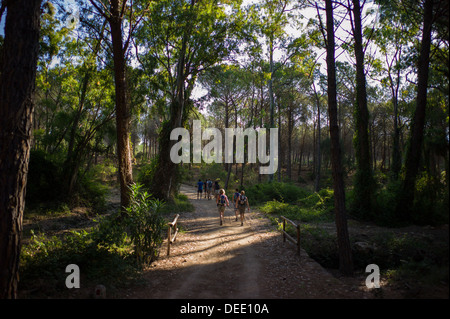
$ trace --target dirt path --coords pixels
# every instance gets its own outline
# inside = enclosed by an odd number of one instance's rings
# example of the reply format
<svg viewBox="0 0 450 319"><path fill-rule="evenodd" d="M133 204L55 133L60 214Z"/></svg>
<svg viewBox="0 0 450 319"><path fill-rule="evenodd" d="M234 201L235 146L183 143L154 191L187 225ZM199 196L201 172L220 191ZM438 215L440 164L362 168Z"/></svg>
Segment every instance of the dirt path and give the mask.
<svg viewBox="0 0 450 319"><path fill-rule="evenodd" d="M253 299L276 298L369 298L370 294L358 283L347 284L334 277L313 260L302 249L300 258L296 253L294 245L288 242L283 243L279 232L275 231L267 219L255 212L246 215L244 226L240 226L240 221L234 221L234 209L226 208L224 225L220 226L215 200L196 199L195 187L182 186L181 191L188 196L195 207L195 212L181 214L179 221L183 230L172 247L170 257L166 257L166 243L164 243L160 258L145 271L146 285L138 288L129 289L119 298L160 298L164 299L179 298L218 298L222 299L237 298Z"/></svg>

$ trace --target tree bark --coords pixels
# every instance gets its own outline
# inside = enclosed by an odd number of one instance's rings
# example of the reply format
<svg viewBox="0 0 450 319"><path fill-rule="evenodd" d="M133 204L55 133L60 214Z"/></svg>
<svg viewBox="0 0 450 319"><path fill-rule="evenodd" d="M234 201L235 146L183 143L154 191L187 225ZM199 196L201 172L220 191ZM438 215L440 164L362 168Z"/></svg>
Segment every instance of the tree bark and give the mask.
<svg viewBox="0 0 450 319"><path fill-rule="evenodd" d="M433 19L433 0L426 0L424 6L424 12L423 31L421 47L418 65L418 83L417 90L416 107L410 133L409 143L406 155L405 169L405 178L403 182L402 189L397 207L397 215L403 220L409 220L409 212L412 206L414 199L415 184L420 162L424 131L426 111L427 93L429 66L430 61L429 57L431 45L431 35Z"/></svg>
<svg viewBox="0 0 450 319"><path fill-rule="evenodd" d="M172 99L170 107L170 119L164 123L159 139L159 155L157 167L153 178L154 181L150 188L152 195L163 200L168 200L176 194L178 181L177 180L178 164L173 163L170 157L170 151L176 142L170 139L170 135L172 130L177 127L183 127L186 117L186 106L188 97L186 93L185 86L186 75L185 72L185 61L187 52L187 44L190 31L188 27L183 37L182 44L177 64L176 90ZM190 6L194 6L193 1Z"/></svg>
<svg viewBox="0 0 450 319"><path fill-rule="evenodd" d="M122 18L120 14L120 7L121 1L117 0L111 0L111 15L109 19L113 49L114 74L115 86L116 118L117 140L117 148L119 167L119 174L121 201L121 207L127 207L130 200L129 187L133 182L130 137L130 121L131 115L130 108L127 97L126 78L126 73L125 50L123 45L122 30Z"/></svg>
<svg viewBox="0 0 450 319"><path fill-rule="evenodd" d="M361 13L361 9L359 0L353 0L354 34L354 44L356 63L356 96L355 119L356 125L355 148L357 164L356 180L355 185L355 209L360 213L364 215L370 214L372 209L371 205L373 198L373 182L372 163L370 151L369 130L369 114L367 104L366 82L364 68L364 52L362 38Z"/></svg>
<svg viewBox="0 0 450 319"><path fill-rule="evenodd" d="M328 76L327 80L328 84L328 109L330 121L331 154L332 160L332 170L334 194L335 216L339 254L340 266L340 271L345 275L353 275L353 264L347 224L345 201L345 192L341 160L341 152L339 140L339 129L337 117L337 95L336 82L335 59L335 49L334 30L333 15L332 0L326 0L326 9L327 49L327 68Z"/></svg>
<svg viewBox="0 0 450 319"><path fill-rule="evenodd" d="M41 0L17 0L7 2L7 15L5 25L5 34L1 64L0 89L0 228L0 299L17 297L19 277L18 271L21 243L23 211L25 206L25 198L32 133L32 116L34 109L33 95L34 95L36 71L39 47L39 36L40 26L39 21Z"/></svg>

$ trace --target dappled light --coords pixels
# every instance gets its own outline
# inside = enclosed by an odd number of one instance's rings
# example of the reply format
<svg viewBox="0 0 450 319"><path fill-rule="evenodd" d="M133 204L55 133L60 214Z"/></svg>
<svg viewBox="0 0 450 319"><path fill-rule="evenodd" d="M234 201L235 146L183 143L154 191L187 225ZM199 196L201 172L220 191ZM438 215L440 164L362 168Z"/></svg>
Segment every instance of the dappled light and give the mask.
<svg viewBox="0 0 450 319"><path fill-rule="evenodd" d="M0 0L0 298L86 298L209 299L448 298L449 236L449 11L448 0L391 0L387 1L335 0L201 0Z"/></svg>

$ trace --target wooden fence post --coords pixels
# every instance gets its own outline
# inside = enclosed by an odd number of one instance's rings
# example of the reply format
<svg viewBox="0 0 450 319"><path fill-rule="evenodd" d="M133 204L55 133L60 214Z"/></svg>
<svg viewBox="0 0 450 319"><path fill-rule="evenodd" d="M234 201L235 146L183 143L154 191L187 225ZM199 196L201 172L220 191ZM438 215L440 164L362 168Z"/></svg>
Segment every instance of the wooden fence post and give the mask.
<svg viewBox="0 0 450 319"><path fill-rule="evenodd" d="M167 239L168 241L167 252L167 256L171 255L170 254L170 248L171 244L175 242L178 232L177 221L180 215L178 214L176 215L175 215L174 219L172 222L168 223L168 235ZM172 228L173 228L175 229L174 233L172 238Z"/></svg>
<svg viewBox="0 0 450 319"><path fill-rule="evenodd" d="M297 252L300 257L300 225L295 224L294 222L290 220L283 216L280 217L283 219L283 227L282 231L283 237L283 242L286 242L286 239L297 245ZM286 232L286 221L293 225L296 228L297 232L296 240L290 235Z"/></svg>

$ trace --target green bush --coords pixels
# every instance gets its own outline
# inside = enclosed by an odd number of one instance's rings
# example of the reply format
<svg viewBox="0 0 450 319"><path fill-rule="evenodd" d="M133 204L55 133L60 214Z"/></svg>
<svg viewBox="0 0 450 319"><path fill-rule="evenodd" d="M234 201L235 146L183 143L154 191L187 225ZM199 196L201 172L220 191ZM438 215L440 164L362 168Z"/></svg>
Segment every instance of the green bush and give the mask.
<svg viewBox="0 0 450 319"><path fill-rule="evenodd" d="M144 191L141 191L142 185L138 184L134 184L130 186L131 196L130 204L126 209L127 215L125 219L127 229L130 239L133 244L135 257L139 265L150 263L152 261L158 256L159 252L158 248L161 244L163 239L162 232L165 223L160 213L163 203L156 199L151 199L151 195Z"/></svg>
<svg viewBox="0 0 450 319"><path fill-rule="evenodd" d="M286 203L275 201L267 201L260 209L261 211L267 214L282 216L292 220L296 220L302 222L313 222L332 221L333 215L326 210L322 209L310 208L306 208L293 204Z"/></svg>
<svg viewBox="0 0 450 319"><path fill-rule="evenodd" d="M311 208L328 212L332 212L334 208L334 191L331 189L322 189L318 192L316 192L304 198L298 200L297 203L302 207Z"/></svg>
<svg viewBox="0 0 450 319"><path fill-rule="evenodd" d="M183 194L177 194L172 200L167 202L162 208L162 212L167 215L172 215L170 216L171 218L173 214L183 212L191 212L195 210L195 209L194 205L190 202L187 196Z"/></svg>
<svg viewBox="0 0 450 319"><path fill-rule="evenodd" d="M109 187L96 178L95 171L91 171L80 177L79 182L78 190L76 195L78 204L82 204L93 208L95 212L101 212L104 208L106 204L106 195Z"/></svg>
<svg viewBox="0 0 450 319"><path fill-rule="evenodd" d="M138 182L148 188L153 182L153 178L157 167L158 161L158 156L157 156L152 159L150 163L142 166L138 174L138 179L137 177Z"/></svg>
<svg viewBox="0 0 450 319"><path fill-rule="evenodd" d="M101 218L96 226L88 230L74 231L68 232L64 236L48 238L43 234L36 235L32 232L30 241L24 245L21 251L21 277L24 285L31 285L36 281L44 281L50 283L64 283L65 274L64 269L69 264L77 264L83 272L87 279L94 279L98 282L110 282L114 281L114 285L124 284L131 278L135 278L143 265L150 262L156 258L163 239L163 228L165 223L160 214L162 203L157 200L151 199L149 194L141 190L142 185L134 185L131 190L132 194L132 200L125 213L117 213Z"/></svg>
<svg viewBox="0 0 450 319"><path fill-rule="evenodd" d="M272 182L268 182L252 185L246 189L246 194L251 202L255 204L261 204L265 202L275 200L281 202L292 203L311 194L308 191L302 188L296 186L290 183Z"/></svg>

